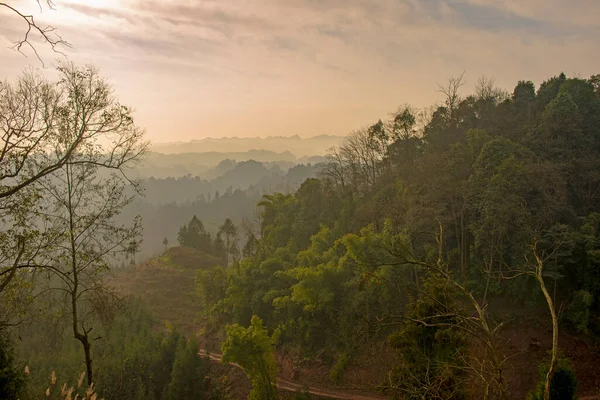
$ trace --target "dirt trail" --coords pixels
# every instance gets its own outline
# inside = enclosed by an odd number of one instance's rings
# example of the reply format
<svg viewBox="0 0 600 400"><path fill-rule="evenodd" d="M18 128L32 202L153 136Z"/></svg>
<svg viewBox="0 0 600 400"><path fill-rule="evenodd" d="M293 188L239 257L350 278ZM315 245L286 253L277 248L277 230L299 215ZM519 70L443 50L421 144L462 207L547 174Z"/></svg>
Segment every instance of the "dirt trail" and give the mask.
<svg viewBox="0 0 600 400"><path fill-rule="evenodd" d="M276 388L293 392L300 390L307 390L312 395L333 399L346 400L382 400L386 398L378 394L367 393L363 393L347 390L332 390L321 388L307 387L284 378L277 377ZM200 350L199 354L204 357L208 356L211 361L221 362L221 355L217 353L208 353L203 350ZM240 366L234 363L229 363L237 368L241 368Z"/></svg>

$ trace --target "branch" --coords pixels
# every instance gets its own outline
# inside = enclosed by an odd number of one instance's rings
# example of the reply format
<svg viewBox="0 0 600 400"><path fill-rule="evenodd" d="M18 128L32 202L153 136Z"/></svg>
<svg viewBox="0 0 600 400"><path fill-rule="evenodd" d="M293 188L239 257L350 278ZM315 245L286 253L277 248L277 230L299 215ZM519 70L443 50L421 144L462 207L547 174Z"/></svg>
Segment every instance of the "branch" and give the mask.
<svg viewBox="0 0 600 400"><path fill-rule="evenodd" d="M66 41L57 33L55 28L51 26L41 27L43 26L38 25L33 16L21 13L20 11L6 3L0 1L0 7L4 7L11 11L19 17L27 24L27 28L23 38L16 41L12 48L25 56L21 48L25 45L32 49L39 61L44 65L43 61L34 45L30 41L30 35L33 32L37 32L45 42L49 44L54 52L62 55L66 57L64 53L57 48L60 46L64 46L68 48L72 48L72 45ZM47 3L50 9L54 9L54 6L51 0L47 0Z"/></svg>
<svg viewBox="0 0 600 400"><path fill-rule="evenodd" d="M17 246L18 248L18 252L13 265L8 271L4 271L1 275L7 272L9 273L0 284L0 293L5 289L7 285L11 282L15 275L19 265L21 258L25 251L25 240L21 237L19 237Z"/></svg>

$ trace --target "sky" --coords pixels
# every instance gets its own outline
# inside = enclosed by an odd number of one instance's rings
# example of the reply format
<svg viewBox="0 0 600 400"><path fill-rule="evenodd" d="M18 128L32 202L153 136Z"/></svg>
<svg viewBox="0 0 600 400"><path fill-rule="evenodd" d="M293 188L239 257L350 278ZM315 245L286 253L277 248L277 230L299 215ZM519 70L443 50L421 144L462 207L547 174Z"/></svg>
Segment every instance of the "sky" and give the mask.
<svg viewBox="0 0 600 400"><path fill-rule="evenodd" d="M342 135L383 118L403 103L422 108L443 100L437 86L465 71L467 94L480 75L494 78L498 86L511 91L519 79L538 83L561 72L584 78L600 72L600 0L195 0L55 0L55 11L43 5L41 13L35 0L7 0L11 6L34 15L39 24L50 24L74 47L64 51L69 59L79 64L92 63L110 80L120 101L134 107L137 124L145 128L152 142L183 141L208 137L309 136L324 134ZM35 42L44 62L43 66L30 51L26 58L9 47L22 36L27 25L0 7L0 79L14 80L28 65L50 74L58 56L40 42Z"/></svg>

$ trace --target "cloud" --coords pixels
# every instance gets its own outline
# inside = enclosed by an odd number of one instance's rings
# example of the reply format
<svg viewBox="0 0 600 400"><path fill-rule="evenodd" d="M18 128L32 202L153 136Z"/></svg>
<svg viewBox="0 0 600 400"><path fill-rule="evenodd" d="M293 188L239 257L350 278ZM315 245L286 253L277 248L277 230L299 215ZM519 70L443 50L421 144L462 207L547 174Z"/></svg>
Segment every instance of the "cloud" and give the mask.
<svg viewBox="0 0 600 400"><path fill-rule="evenodd" d="M129 12L123 10L101 7L90 6L86 4L75 3L71 3L67 2L62 5L64 8L69 9L92 18L100 19L108 17L113 18L119 20L124 20L130 24L134 25L138 22L136 18Z"/></svg>
<svg viewBox="0 0 600 400"><path fill-rule="evenodd" d="M501 7L466 1L449 1L445 3L453 14L453 24L459 26L464 26L483 31L514 32L525 32L532 35L541 36L552 37L574 35L585 33L586 29L573 24L562 24L555 21L542 19L525 15L521 15L513 11L508 7Z"/></svg>
<svg viewBox="0 0 600 400"><path fill-rule="evenodd" d="M600 35L600 0L389 0L105 0L98 2L83 0L57 1L57 11L39 14L40 21L58 27L61 34L76 47L69 55L77 61L98 63L142 114L144 124L152 135L174 130L190 137L204 129L212 135L239 135L343 133L355 127L370 123L405 101L426 106L437 99L436 86L448 77L467 70L467 79L473 82L480 73L495 77L499 84L509 89L519 79L540 80L560 72L590 74L600 63L596 40ZM18 70L17 66L34 60L11 55L3 59L0 72ZM18 39L19 24L0 25L0 41ZM230 118L230 109L236 109L235 121Z"/></svg>

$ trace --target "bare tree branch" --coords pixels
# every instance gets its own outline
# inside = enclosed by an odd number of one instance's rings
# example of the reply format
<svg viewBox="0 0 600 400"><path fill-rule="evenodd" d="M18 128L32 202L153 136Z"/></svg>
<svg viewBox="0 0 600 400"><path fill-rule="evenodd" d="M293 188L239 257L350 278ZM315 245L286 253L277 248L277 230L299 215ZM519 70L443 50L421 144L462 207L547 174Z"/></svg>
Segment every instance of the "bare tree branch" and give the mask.
<svg viewBox="0 0 600 400"><path fill-rule="evenodd" d="M63 39L57 32L56 28L49 25L47 26L39 25L31 14L25 14L9 4L5 2L0 2L0 6L5 8L22 20L26 26L24 36L16 41L12 48L25 56L27 55L23 52L23 47L27 47L32 50L40 62L44 66L43 61L34 45L31 41L31 35L37 33L43 41L49 45L54 52L66 57L66 55L61 51L60 47L72 48L71 44ZM49 9L54 10L55 8L52 0L46 0L45 3ZM40 0L37 0L41 12L42 6Z"/></svg>

